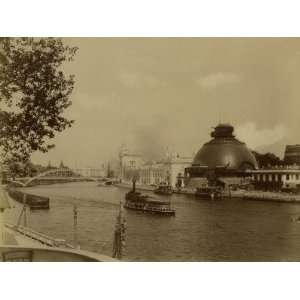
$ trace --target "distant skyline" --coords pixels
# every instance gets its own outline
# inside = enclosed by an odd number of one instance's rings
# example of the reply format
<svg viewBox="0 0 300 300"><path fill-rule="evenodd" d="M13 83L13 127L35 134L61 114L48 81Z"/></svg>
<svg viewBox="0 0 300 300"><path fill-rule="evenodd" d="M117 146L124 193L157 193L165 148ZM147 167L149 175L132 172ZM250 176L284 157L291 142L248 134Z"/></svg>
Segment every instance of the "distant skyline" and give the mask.
<svg viewBox="0 0 300 300"><path fill-rule="evenodd" d="M46 164L50 163L58 165L61 160L67 165L74 167L95 166L101 167L102 163L117 157L121 144L133 151L140 151L148 157L155 157L164 153L167 147L183 155L190 155L199 149L203 143L209 140L212 126L216 126L219 122L230 123L234 126L237 138L247 143L249 148L263 152L270 151L282 157L285 145L300 143L299 121L300 77L300 38L65 38L65 43L80 47L74 61L66 66L65 71L75 74L75 88L71 98L73 104L65 114L76 121L73 127L59 134L53 141L57 146L46 154L36 153L32 156L32 162Z"/></svg>

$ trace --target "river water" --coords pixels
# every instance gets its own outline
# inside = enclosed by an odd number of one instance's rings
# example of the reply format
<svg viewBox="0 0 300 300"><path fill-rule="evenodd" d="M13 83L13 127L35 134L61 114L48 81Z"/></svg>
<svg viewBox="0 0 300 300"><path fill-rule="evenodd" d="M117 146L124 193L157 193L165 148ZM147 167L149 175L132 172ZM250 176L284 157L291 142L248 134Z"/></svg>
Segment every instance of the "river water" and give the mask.
<svg viewBox="0 0 300 300"><path fill-rule="evenodd" d="M248 201L240 199L225 199L217 201L202 200L190 196L173 194L170 198L172 205L176 210L176 217L169 217L144 214L136 211L124 210L127 224L126 245L124 260L131 261L300 261L300 223L292 221L300 215L300 204L253 201ZM63 238L72 243L73 235L73 204L78 206L78 238L81 248L97 252L111 256L114 227L119 210L119 203L128 190L123 188L113 187L98 187L96 182L59 184L26 188L26 192L50 197L50 210L31 211L27 213L28 225L36 230L57 238ZM15 223L22 207L14 201L14 207L8 213L7 220ZM164 199L168 196L159 196Z"/></svg>

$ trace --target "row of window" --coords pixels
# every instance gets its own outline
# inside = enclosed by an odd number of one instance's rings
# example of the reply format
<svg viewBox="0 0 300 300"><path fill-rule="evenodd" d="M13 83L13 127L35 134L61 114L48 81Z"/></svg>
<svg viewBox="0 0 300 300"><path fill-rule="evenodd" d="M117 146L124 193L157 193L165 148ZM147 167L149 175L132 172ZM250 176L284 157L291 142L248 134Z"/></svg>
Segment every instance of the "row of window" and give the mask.
<svg viewBox="0 0 300 300"><path fill-rule="evenodd" d="M254 176L254 180L257 181L282 181L282 178L283 180L285 175L285 181L294 180L298 180L300 179L300 175L298 174L255 174Z"/></svg>

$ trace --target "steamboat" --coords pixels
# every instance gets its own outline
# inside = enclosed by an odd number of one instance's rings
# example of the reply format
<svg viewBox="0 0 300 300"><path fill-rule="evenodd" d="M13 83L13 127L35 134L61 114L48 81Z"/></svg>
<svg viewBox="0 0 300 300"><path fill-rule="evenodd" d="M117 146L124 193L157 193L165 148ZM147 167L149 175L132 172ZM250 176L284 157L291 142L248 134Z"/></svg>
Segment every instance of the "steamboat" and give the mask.
<svg viewBox="0 0 300 300"><path fill-rule="evenodd" d="M124 208L141 211L147 213L170 216L175 216L175 209L172 209L171 206L170 201L162 201L155 198L151 197L148 195L144 195L139 192L136 191L135 186L135 181L133 181L133 186L132 190L127 193L126 192Z"/></svg>

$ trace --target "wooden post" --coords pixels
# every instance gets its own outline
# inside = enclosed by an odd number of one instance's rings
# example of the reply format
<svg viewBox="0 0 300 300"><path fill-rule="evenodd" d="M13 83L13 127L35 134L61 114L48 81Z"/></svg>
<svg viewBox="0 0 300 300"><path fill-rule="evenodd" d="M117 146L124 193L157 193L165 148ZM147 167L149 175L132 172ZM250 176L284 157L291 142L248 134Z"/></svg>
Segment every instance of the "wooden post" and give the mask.
<svg viewBox="0 0 300 300"><path fill-rule="evenodd" d="M23 203L24 207L23 205L24 215L24 227L27 227L27 217L26 210L27 204L26 202L27 196L24 192L23 197Z"/></svg>
<svg viewBox="0 0 300 300"><path fill-rule="evenodd" d="M5 243L5 232L4 227L5 229L4 220L4 208L0 208L0 245L4 245Z"/></svg>
<svg viewBox="0 0 300 300"><path fill-rule="evenodd" d="M75 248L79 248L78 239L77 225L78 213L77 206L78 205L74 204L73 209L73 240Z"/></svg>
<svg viewBox="0 0 300 300"><path fill-rule="evenodd" d="M120 208L119 213L117 217L117 220L115 228L114 236L113 249L113 257L118 259L122 259L123 253L123 251L125 247L125 242L126 224L125 219L123 216L123 205L121 200L120 202Z"/></svg>

